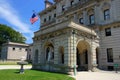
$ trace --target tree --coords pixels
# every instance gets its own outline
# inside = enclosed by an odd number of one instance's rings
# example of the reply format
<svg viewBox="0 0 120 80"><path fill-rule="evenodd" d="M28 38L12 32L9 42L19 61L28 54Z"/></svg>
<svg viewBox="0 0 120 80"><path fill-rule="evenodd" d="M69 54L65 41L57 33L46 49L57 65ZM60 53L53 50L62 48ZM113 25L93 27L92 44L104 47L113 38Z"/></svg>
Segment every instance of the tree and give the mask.
<svg viewBox="0 0 120 80"><path fill-rule="evenodd" d="M0 46L4 43L8 42L8 41L20 43L25 43L26 39L22 34L16 31L10 27L2 24L0 24Z"/></svg>

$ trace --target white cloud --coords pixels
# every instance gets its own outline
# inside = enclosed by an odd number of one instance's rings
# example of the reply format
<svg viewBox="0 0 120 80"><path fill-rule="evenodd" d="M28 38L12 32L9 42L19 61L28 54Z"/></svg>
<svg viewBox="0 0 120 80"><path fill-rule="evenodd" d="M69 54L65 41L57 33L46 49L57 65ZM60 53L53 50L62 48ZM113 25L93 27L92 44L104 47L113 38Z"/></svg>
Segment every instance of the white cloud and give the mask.
<svg viewBox="0 0 120 80"><path fill-rule="evenodd" d="M25 33L30 34L30 37L33 37L33 33L31 29L30 31L30 25L27 24L21 20L18 14L18 11L10 5L10 3L6 0L0 0L0 18L4 19L5 20L9 23L14 26L14 29L22 33ZM27 38L29 37L27 36L26 36Z"/></svg>

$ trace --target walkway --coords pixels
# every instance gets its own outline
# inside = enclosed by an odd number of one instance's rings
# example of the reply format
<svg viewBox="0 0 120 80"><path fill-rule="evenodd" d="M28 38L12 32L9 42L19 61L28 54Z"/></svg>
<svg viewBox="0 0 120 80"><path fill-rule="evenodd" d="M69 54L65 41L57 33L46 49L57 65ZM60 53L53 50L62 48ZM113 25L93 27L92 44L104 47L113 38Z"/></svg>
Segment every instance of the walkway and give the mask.
<svg viewBox="0 0 120 80"><path fill-rule="evenodd" d="M101 71L99 72L79 72L77 76L76 75L76 80L120 80L120 72L116 73L113 71L112 72L108 71Z"/></svg>
<svg viewBox="0 0 120 80"><path fill-rule="evenodd" d="M0 65L0 69L20 69L20 65ZM31 69L33 67L30 65L26 65L25 64L24 69Z"/></svg>

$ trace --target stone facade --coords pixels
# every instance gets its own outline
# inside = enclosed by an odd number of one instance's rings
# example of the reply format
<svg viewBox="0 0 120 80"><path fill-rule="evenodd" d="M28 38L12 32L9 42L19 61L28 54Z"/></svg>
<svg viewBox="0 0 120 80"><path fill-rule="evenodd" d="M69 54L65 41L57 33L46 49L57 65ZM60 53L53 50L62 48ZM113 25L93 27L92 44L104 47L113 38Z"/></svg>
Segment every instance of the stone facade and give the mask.
<svg viewBox="0 0 120 80"><path fill-rule="evenodd" d="M31 56L29 56L33 54L32 53L31 51L33 50L30 50L32 46L27 45L29 44L25 44L10 42L8 42L2 45L1 57L1 60L6 61L18 61L22 59L22 58L26 60L32 60Z"/></svg>
<svg viewBox="0 0 120 80"><path fill-rule="evenodd" d="M103 69L108 69L112 70L114 64L119 64L120 66L120 49L119 51L120 45L119 43L120 39L120 14L119 16L120 10L120 4L119 6L120 1L118 0L54 0L55 2L54 4L47 6L44 10L39 13L41 20L40 25L41 23L40 30L36 32L35 32L33 47L33 54L34 52L33 59L33 67L34 69L38 69L50 71L65 72L70 73L76 70L78 71L85 70L89 70L93 71L97 70L96 67Z"/></svg>

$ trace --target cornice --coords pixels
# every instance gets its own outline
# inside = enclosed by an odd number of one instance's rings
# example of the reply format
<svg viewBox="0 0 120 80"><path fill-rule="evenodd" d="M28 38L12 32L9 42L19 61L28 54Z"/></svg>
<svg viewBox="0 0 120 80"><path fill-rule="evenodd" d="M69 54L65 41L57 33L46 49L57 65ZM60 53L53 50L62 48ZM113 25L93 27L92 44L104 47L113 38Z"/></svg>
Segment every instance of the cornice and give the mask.
<svg viewBox="0 0 120 80"><path fill-rule="evenodd" d="M109 27L116 28L120 28L120 21L116 21L118 22L114 22L109 24L101 25L99 26L99 30L104 30L106 28L111 28Z"/></svg>

